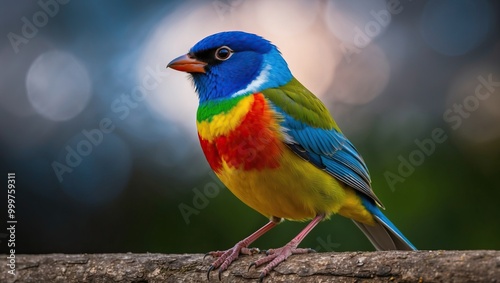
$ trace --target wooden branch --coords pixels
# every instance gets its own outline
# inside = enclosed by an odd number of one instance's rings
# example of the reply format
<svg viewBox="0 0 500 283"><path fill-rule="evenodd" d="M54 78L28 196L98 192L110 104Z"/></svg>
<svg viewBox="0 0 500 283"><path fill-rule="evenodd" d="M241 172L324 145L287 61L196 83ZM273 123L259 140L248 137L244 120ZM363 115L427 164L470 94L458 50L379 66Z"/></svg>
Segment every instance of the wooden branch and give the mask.
<svg viewBox="0 0 500 283"><path fill-rule="evenodd" d="M447 282L500 282L500 251L428 251L408 252L404 251L370 252L316 253L293 256L276 268L264 281L269 282ZM212 260L209 256L204 260L202 254L77 254L73 255L63 254L45 254L43 255L16 255L15 276L11 275L7 255L2 255L0 261L0 282L169 282L207 282L206 275L207 269ZM232 264L222 275L222 282L258 282L259 269L252 268L247 272L249 264L262 255L243 256ZM218 282L217 271L211 273L211 282Z"/></svg>

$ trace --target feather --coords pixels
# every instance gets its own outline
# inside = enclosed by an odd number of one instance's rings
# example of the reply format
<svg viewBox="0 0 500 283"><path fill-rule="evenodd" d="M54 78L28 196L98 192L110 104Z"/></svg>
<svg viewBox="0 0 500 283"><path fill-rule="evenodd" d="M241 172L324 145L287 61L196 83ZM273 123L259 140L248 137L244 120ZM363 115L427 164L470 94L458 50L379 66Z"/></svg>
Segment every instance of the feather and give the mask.
<svg viewBox="0 0 500 283"><path fill-rule="evenodd" d="M380 210L373 202L362 196L361 197L363 204L371 214L372 213L375 219L375 225L369 225L353 220L353 221L362 231L376 248L378 250L417 250L416 248L396 227Z"/></svg>
<svg viewBox="0 0 500 283"><path fill-rule="evenodd" d="M380 206L384 207L371 188L371 182L368 170L362 158L355 148L342 133L326 108L321 101L317 98L294 78L289 83L278 88L267 89L262 92L276 111L282 116L281 126L287 129L286 133L291 137L293 141L284 141L291 150L295 153L349 186L369 197Z"/></svg>

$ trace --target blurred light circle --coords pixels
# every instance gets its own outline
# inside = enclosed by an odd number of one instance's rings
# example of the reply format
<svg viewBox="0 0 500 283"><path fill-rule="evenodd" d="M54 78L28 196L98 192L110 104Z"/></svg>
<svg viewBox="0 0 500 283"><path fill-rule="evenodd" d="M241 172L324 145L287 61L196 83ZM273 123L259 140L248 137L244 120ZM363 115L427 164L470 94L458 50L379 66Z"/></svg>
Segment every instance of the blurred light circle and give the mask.
<svg viewBox="0 0 500 283"><path fill-rule="evenodd" d="M382 50L376 45L370 45L365 48L358 54L353 54L351 62L342 61L337 68L335 77L330 90L332 94L327 98L331 101L338 101L350 104L364 104L369 102L382 93L386 86L390 78L390 67L387 58Z"/></svg>
<svg viewBox="0 0 500 283"><path fill-rule="evenodd" d="M273 43L277 45L287 63L294 77L298 79L302 84L317 96L321 98L329 94L329 88L335 76L336 67L341 61L343 57L339 49L335 48L336 46L331 38L325 36L325 30L318 30L300 34L303 40L297 41L295 37L286 37L274 36Z"/></svg>
<svg viewBox="0 0 500 283"><path fill-rule="evenodd" d="M252 16L254 23L259 25L263 28L268 30L275 35L286 36L295 35L308 29L314 22L317 18L320 10L320 2L316 1L303 0L291 1L274 1L260 0L258 1L246 1L246 5L252 5L251 10L255 11Z"/></svg>
<svg viewBox="0 0 500 283"><path fill-rule="evenodd" d="M383 33L391 21L393 11L388 9L385 0L364 0L360 1L338 0L327 1L325 12L325 18L328 28L337 38L346 43L354 45L359 48L363 48L371 42L374 38Z"/></svg>
<svg viewBox="0 0 500 283"><path fill-rule="evenodd" d="M457 74L451 83L446 102L446 107L443 113L444 120L458 138L464 141L476 143L482 143L494 141L500 138L500 96L496 94L500 91L498 83L500 76L500 71L497 66L485 65L478 65L474 66L468 66Z"/></svg>
<svg viewBox="0 0 500 283"><path fill-rule="evenodd" d="M269 40L278 47L294 76L305 86L317 96L322 97L326 94L334 76L336 67L343 57L341 51L337 48L338 44L337 40L329 34L321 22L315 20L321 15L319 1L245 1L243 9L233 11L233 16L238 19L239 28L257 34ZM265 21L258 20L259 24L255 25L255 17L250 11L257 10ZM248 30L249 26L253 30ZM287 23L291 21L296 23Z"/></svg>
<svg viewBox="0 0 500 283"><path fill-rule="evenodd" d="M439 0L426 2L421 19L421 32L424 39L430 47L442 54L452 56L463 55L477 46L486 38L492 21L489 2L480 0Z"/></svg>
<svg viewBox="0 0 500 283"><path fill-rule="evenodd" d="M91 93L91 82L86 69L82 63L72 55L66 52L60 51L50 51L40 55L32 64L26 77L26 83L27 93L29 101L38 114L52 121L63 121L71 119L80 113L87 106Z"/></svg>
<svg viewBox="0 0 500 283"><path fill-rule="evenodd" d="M119 137L112 133L98 133L99 129L85 129L86 134L82 133L78 134L70 140L66 146L60 152L59 157L56 161L71 168L71 172L65 172L59 176L62 177L61 186L65 193L77 201L89 205L101 205L112 201L118 197L124 190L130 177L132 166L131 152L127 144Z"/></svg>
<svg viewBox="0 0 500 283"><path fill-rule="evenodd" d="M195 119L198 102L193 86L189 81L186 73L179 72L165 68L169 61L185 53L198 41L204 37L219 30L223 30L224 25L217 16L217 10L211 5L195 5L191 2L187 2L174 13L167 16L154 27L147 39L138 64L136 81L140 84L147 78L151 78L151 69L161 74L150 82L156 86L151 88L150 95L146 96L145 101L154 112L166 122L185 129L192 133L196 133L196 126ZM200 26L197 21L201 18L206 19L206 23ZM161 57L165 61L157 61ZM195 140L194 134L191 139Z"/></svg>

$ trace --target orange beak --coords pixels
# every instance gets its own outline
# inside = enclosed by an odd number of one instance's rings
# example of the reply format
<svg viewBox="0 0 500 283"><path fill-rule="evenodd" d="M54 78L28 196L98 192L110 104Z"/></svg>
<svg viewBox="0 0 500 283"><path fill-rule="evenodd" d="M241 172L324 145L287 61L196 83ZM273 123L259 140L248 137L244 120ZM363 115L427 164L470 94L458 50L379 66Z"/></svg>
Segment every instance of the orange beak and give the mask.
<svg viewBox="0 0 500 283"><path fill-rule="evenodd" d="M205 67L207 63L197 60L188 54L186 54L174 59L169 64L168 62L167 68L171 68L175 70L191 73L205 73Z"/></svg>

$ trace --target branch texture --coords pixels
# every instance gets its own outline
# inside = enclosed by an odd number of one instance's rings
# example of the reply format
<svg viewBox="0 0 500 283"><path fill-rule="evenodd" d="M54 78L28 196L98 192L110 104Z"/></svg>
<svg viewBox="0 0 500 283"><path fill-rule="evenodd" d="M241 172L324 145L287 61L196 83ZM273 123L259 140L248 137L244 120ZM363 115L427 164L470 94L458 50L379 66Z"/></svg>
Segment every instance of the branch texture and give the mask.
<svg viewBox="0 0 500 283"><path fill-rule="evenodd" d="M425 251L409 252L403 251L367 252L317 253L293 256L279 266L265 278L264 282L435 282L500 282L500 251ZM202 254L77 254L73 255L63 254L46 254L42 255L16 255L16 263L15 276L9 273L9 262L5 254L0 260L0 282L207 282L206 272L212 260L209 256L204 260ZM259 268L247 271L249 264L262 255L243 256L235 262L222 275L222 282L258 282ZM211 273L210 282L218 282L217 271Z"/></svg>

